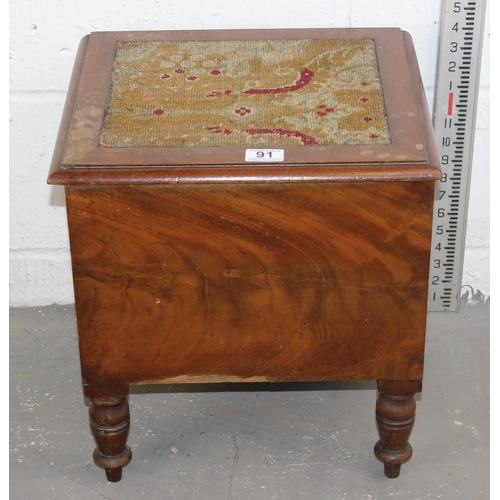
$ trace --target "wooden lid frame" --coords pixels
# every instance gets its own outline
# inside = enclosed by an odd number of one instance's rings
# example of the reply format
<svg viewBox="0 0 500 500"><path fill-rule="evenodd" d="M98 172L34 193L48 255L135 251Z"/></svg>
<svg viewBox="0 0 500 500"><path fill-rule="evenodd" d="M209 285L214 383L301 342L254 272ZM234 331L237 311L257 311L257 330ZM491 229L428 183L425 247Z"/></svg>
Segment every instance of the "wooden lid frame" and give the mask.
<svg viewBox="0 0 500 500"><path fill-rule="evenodd" d="M328 182L410 180L435 180L441 178L441 173L429 115L411 37L397 28L347 28L341 29L218 30L123 32L95 32L82 39L75 64L57 141L48 182L52 184L127 184L223 182ZM246 147L123 148L100 148L99 141L117 42L140 41L276 40L313 39L328 39L333 38L369 38L374 39L391 138L391 144L370 145L294 146L285 148L284 161L279 163L259 163L245 162Z"/></svg>

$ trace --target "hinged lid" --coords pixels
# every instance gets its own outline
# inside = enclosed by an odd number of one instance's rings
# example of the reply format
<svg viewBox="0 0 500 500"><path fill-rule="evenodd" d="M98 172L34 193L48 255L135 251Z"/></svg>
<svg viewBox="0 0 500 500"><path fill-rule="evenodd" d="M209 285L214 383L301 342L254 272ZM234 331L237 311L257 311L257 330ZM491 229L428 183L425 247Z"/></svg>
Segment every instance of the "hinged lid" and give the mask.
<svg viewBox="0 0 500 500"><path fill-rule="evenodd" d="M49 179L54 184L312 181L382 180L432 180L440 177L431 127L415 56L409 35L398 29L312 29L306 30L269 30L110 32L93 33L82 41L73 74Z"/></svg>

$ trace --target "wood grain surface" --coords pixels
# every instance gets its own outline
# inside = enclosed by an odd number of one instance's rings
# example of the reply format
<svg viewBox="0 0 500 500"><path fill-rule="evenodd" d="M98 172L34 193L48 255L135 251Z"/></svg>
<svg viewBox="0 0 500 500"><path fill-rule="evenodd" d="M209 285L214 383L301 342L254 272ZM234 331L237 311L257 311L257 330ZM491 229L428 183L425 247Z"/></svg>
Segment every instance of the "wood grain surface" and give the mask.
<svg viewBox="0 0 500 500"><path fill-rule="evenodd" d="M67 205L84 385L147 383L151 382L268 381L364 379L417 380L422 378L433 182L365 183L337 184L222 184L218 185L66 187Z"/></svg>

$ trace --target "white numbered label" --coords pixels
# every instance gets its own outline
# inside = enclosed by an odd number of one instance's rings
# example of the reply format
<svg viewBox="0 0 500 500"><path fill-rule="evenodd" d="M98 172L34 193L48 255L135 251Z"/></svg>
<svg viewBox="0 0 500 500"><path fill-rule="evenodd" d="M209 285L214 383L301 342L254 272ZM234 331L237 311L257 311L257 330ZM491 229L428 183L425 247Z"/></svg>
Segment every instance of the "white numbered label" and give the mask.
<svg viewBox="0 0 500 500"><path fill-rule="evenodd" d="M245 156L245 161L250 162L280 162L284 161L284 149L246 149Z"/></svg>

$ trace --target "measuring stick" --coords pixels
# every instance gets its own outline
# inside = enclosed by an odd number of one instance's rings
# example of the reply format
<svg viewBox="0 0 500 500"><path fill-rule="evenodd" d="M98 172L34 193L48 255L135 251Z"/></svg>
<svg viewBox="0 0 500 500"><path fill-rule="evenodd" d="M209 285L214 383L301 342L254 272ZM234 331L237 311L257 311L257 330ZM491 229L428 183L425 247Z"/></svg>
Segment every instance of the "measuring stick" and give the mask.
<svg viewBox="0 0 500 500"><path fill-rule="evenodd" d="M436 183L436 190L431 252L428 306L428 311L457 311L459 307L463 265L470 180L479 82L486 1L467 1L443 0L441 19L441 34L433 122L444 178Z"/></svg>

